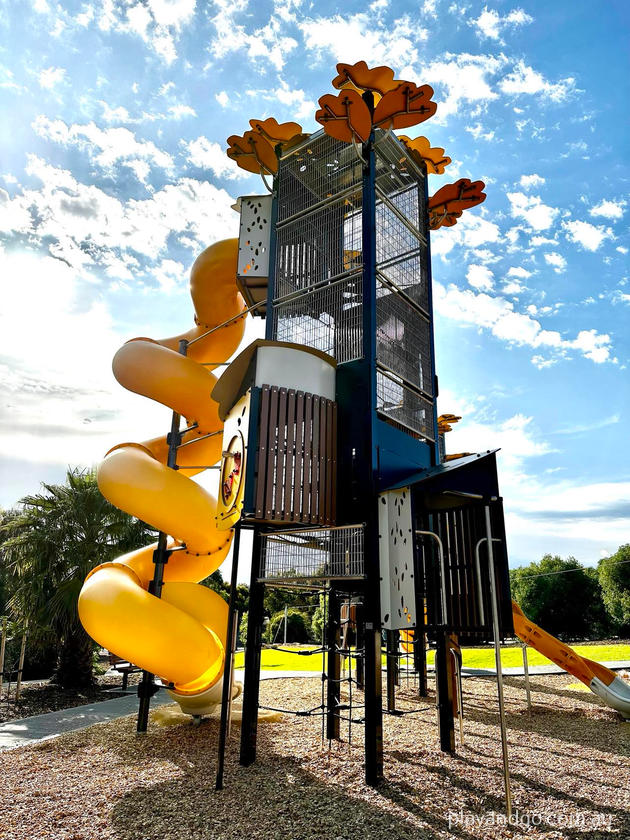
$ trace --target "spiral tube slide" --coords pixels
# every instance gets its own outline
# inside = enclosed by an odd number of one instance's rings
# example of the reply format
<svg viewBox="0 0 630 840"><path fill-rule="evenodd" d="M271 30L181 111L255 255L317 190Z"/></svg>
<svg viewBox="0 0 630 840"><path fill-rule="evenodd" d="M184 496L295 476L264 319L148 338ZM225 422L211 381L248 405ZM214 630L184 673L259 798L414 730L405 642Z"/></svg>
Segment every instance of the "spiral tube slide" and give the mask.
<svg viewBox="0 0 630 840"><path fill-rule="evenodd" d="M229 551L233 532L215 528L216 498L189 477L221 459L222 427L217 405L210 395L217 380L211 369L231 356L242 340L246 315L192 344L186 357L178 352L180 339L191 341L244 311L245 305L236 287L238 239L217 242L198 257L191 270L191 293L195 310L195 327L185 334L159 341L144 338L132 339L119 350L113 360L114 376L123 387L168 406L185 418L190 429L184 434L175 471L167 466L168 445L166 436L140 443L122 443L110 450L97 470L98 487L109 502L171 536L168 546L176 548L165 567L164 582L160 600L147 591L154 572L153 555L156 543L92 569L79 596L79 617L86 631L100 645L174 685L173 696L188 714L203 714L220 700L227 627L227 604L215 592L198 584L220 566Z"/></svg>
<svg viewBox="0 0 630 840"><path fill-rule="evenodd" d="M513 621L515 633L523 642L537 650L550 660L585 684L608 705L618 711L626 719L630 719L630 685L605 666L581 656L569 647L528 619L517 604L512 600Z"/></svg>

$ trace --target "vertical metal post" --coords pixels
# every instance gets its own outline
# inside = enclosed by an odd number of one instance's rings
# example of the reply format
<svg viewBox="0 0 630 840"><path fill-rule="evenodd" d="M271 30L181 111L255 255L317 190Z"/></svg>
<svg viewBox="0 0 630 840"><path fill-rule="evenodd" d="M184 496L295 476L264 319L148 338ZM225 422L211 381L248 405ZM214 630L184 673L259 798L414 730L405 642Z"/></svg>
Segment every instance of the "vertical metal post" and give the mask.
<svg viewBox="0 0 630 840"><path fill-rule="evenodd" d="M221 790L223 786L225 752L231 697L233 666L233 655L238 567L240 548L241 524L239 520L235 525L232 561L226 640L225 660L223 677L218 754L218 766L215 786L215 790Z"/></svg>
<svg viewBox="0 0 630 840"><path fill-rule="evenodd" d="M418 696L423 697L428 696L427 673L426 642L425 632L419 629L419 622L417 622L416 630L414 632L414 643L413 648L414 668L418 675ZM420 626L424 627L424 623Z"/></svg>
<svg viewBox="0 0 630 840"><path fill-rule="evenodd" d="M504 776L506 808L507 818L511 819L512 809L509 763L505 714L500 642L499 611L495 571L494 567L493 544L491 523L490 506L485 504L485 516L491 595L493 629L498 696L502 749Z"/></svg>
<svg viewBox="0 0 630 840"><path fill-rule="evenodd" d="M158 688L155 684L153 674L144 670L137 691L139 699L139 705L136 732L141 734L147 731L151 697L157 692ZM153 554L154 575L148 589L149 593L160 599L163 585L164 570L171 553L167 546L168 535L161 531L158 536L158 542L157 547ZM166 436L169 447L167 457L167 467L172 469L176 467L178 445L181 443L180 424L180 414L173 410L170 433ZM182 338L179 343L179 354L186 356L188 342Z"/></svg>
<svg viewBox="0 0 630 840"><path fill-rule="evenodd" d="M287 644L287 635L288 613L288 605L285 605L284 610L284 632L283 643L285 647Z"/></svg>
<svg viewBox="0 0 630 840"><path fill-rule="evenodd" d="M25 656L26 638L26 628L25 628L22 635L21 646L18 667L16 688L15 703L19 701L21 691L22 677Z"/></svg>
<svg viewBox="0 0 630 840"><path fill-rule="evenodd" d="M340 601L337 592L331 588L328 595L328 616L326 632L327 662L327 701L326 724L326 736L329 741L333 739L338 740L340 736L340 691L341 657L338 651L340 640Z"/></svg>
<svg viewBox="0 0 630 840"><path fill-rule="evenodd" d="M435 443L432 452L435 465L440 463L440 450L437 419L438 415L437 405L438 393L438 378L436 373L433 304L430 234L428 207L428 183L426 163L423 167L424 181L424 212L420 213L422 232L426 239L427 246L426 257L427 273L428 309L430 317L430 348L431 370L433 389L433 426Z"/></svg>
<svg viewBox="0 0 630 840"><path fill-rule="evenodd" d="M448 642L448 635L446 630L438 629L436 635L435 671L436 675L436 699L438 714L440 749L444 752L453 753L455 749L455 742L453 712L453 696L452 691L453 683L450 677L451 657Z"/></svg>
<svg viewBox="0 0 630 840"><path fill-rule="evenodd" d="M362 483L359 488L360 507L365 513L365 567L366 577L365 590L365 778L368 785L377 786L383 779L382 685L380 587L378 510L378 494L379 462L377 446L376 325L376 160L373 132L362 148L363 165L362 196L362 244L363 266L362 284L363 296L362 326L363 332L363 356L368 378L367 403L364 407L369 428L369 458L359 479ZM368 90L362 95L371 112L374 108L374 95Z"/></svg>
<svg viewBox="0 0 630 840"><path fill-rule="evenodd" d="M1 631L2 635L2 638L0 642L0 690L2 687L4 672L4 668L6 645L7 623L7 618L3 616L2 621L2 627Z"/></svg>
<svg viewBox="0 0 630 840"><path fill-rule="evenodd" d="M262 637L264 585L259 579L261 564L262 540L260 530L255 526L253 534L252 560L247 634L245 654L244 688L241 730L240 765L250 766L256 760L256 750Z"/></svg>
<svg viewBox="0 0 630 840"><path fill-rule="evenodd" d="M531 697L528 660L528 656L527 645L524 643L522 643L522 647L523 665L524 671L526 692L528 711L531 715Z"/></svg>
<svg viewBox="0 0 630 840"><path fill-rule="evenodd" d="M395 696L396 678L396 672L398 663L398 659L397 655L398 651L398 631L392 630L386 631L386 660L387 694L387 710L391 713L395 712L396 708Z"/></svg>

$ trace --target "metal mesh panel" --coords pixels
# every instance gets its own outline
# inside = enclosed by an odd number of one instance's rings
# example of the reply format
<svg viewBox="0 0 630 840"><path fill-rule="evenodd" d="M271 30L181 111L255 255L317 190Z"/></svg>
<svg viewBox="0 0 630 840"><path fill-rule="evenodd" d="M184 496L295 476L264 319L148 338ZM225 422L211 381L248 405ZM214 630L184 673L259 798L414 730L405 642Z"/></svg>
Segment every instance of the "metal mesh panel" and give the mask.
<svg viewBox="0 0 630 840"><path fill-rule="evenodd" d="M361 213L361 193L359 192L340 200L335 201L311 213L303 215L293 221L277 227L275 285L273 298L277 299L327 280L331 280L361 268L362 264Z"/></svg>
<svg viewBox="0 0 630 840"><path fill-rule="evenodd" d="M362 172L361 163L352 145L332 138L321 132L310 138L308 143L289 153L281 160L278 175L278 223L308 209L318 203L361 184Z"/></svg>
<svg viewBox="0 0 630 840"><path fill-rule="evenodd" d="M432 396L433 392L430 345L430 329L429 324L410 303L377 278L376 324L377 360L408 382Z"/></svg>
<svg viewBox="0 0 630 840"><path fill-rule="evenodd" d="M397 377L382 370L377 370L377 411L388 420L408 431L410 430L423 438L433 441L433 406L431 402L403 384Z"/></svg>
<svg viewBox="0 0 630 840"><path fill-rule="evenodd" d="M425 248L419 247L413 251L399 255L388 261L378 264L378 272L385 277L387 281L402 291L414 301L427 314L429 308L428 295L428 281L427 252Z"/></svg>
<svg viewBox="0 0 630 840"><path fill-rule="evenodd" d="M274 323L273 332L275 340L292 342L324 351L341 363L362 357L362 274L356 274L333 283L324 285L304 294L300 294L288 300L274 304Z"/></svg>
<svg viewBox="0 0 630 840"><path fill-rule="evenodd" d="M376 182L377 188L389 193L398 191L423 180L424 176L395 135L378 129L375 136L376 167Z"/></svg>
<svg viewBox="0 0 630 840"><path fill-rule="evenodd" d="M291 580L322 578L364 577L364 526L345 526L340 528L299 530L270 533L264 536L262 542L261 578L268 582L274 579Z"/></svg>

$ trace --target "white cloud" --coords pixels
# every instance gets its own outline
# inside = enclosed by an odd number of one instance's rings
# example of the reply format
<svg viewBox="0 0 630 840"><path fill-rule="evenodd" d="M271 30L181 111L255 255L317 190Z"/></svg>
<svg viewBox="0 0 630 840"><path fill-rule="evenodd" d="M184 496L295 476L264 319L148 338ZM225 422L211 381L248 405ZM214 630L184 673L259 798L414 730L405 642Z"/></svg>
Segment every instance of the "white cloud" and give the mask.
<svg viewBox="0 0 630 840"><path fill-rule="evenodd" d="M470 286L483 291L491 291L494 285L494 276L492 271L484 265L473 264L468 267L468 269L466 277Z"/></svg>
<svg viewBox="0 0 630 840"><path fill-rule="evenodd" d="M145 200L130 199L124 203L96 187L80 183L69 172L51 166L37 157L30 156L26 173L42 181L42 190L27 190L11 199L4 195L4 201L0 201L0 219L9 233L20 234L28 233L32 240L50 240L50 247L56 255L65 259L73 266L116 265L121 255L142 256L151 261L159 260L166 248L170 237L177 237L196 250L207 246L209 234L214 239L237 235L238 217L230 207L235 201L228 193L205 181L183 178L158 190ZM113 252L117 259L112 261L109 256Z"/></svg>
<svg viewBox="0 0 630 840"><path fill-rule="evenodd" d="M428 31L415 23L410 16L406 15L396 19L390 27L375 26L376 20L364 12L348 16L337 14L329 18L323 17L303 20L298 25L303 35L306 48L320 55L327 53L337 60L342 56L344 62L351 64L364 59L369 65L378 64L387 64L396 68L403 74L405 68L416 63L419 57L417 46L419 41L425 41L428 37Z"/></svg>
<svg viewBox="0 0 630 840"><path fill-rule="evenodd" d="M63 67L50 67L41 71L38 76L39 85L44 89L49 90L53 89L65 79L66 71Z"/></svg>
<svg viewBox="0 0 630 840"><path fill-rule="evenodd" d="M478 123L473 126L466 126L465 130L471 134L475 140L481 139L483 140L490 141L495 138L495 131L485 131L481 123Z"/></svg>
<svg viewBox="0 0 630 840"><path fill-rule="evenodd" d="M548 253L545 253L544 256L546 262L553 267L556 273L562 273L566 268L567 263L565 258L560 254L556 252L552 252Z"/></svg>
<svg viewBox="0 0 630 840"><path fill-rule="evenodd" d="M188 105L182 104L169 106L168 112L172 119L180 120L186 117L192 117L197 116L195 109Z"/></svg>
<svg viewBox="0 0 630 840"><path fill-rule="evenodd" d="M527 94L532 95L541 94L555 102L562 101L575 92L575 79L570 77L556 83L549 82L538 72L531 67L526 65L523 61L519 60L513 71L502 79L499 83L500 90L509 95Z"/></svg>
<svg viewBox="0 0 630 840"><path fill-rule="evenodd" d="M511 205L511 214L513 218L522 218L535 230L545 230L551 227L559 212L557 209L544 204L539 196L529 196L521 192L506 193Z"/></svg>
<svg viewBox="0 0 630 840"><path fill-rule="evenodd" d="M522 267L510 267L507 273L508 276L517 278L526 279L530 277L533 273Z"/></svg>
<svg viewBox="0 0 630 840"><path fill-rule="evenodd" d="M505 56L459 54L446 53L443 58L421 66L413 75L434 86L439 93L437 100L439 104L436 116L432 119L432 123L443 123L451 115L457 113L462 103L467 103L469 108L479 113L488 102L498 98L498 95L491 85L491 79L505 64L507 60Z"/></svg>
<svg viewBox="0 0 630 840"><path fill-rule="evenodd" d="M536 174L532 174L530 175L522 175L520 178L520 184L522 188L527 190L538 187L542 186L545 182L545 178Z"/></svg>
<svg viewBox="0 0 630 840"><path fill-rule="evenodd" d="M496 40L502 42L501 33L504 29L525 25L533 22L533 18L522 9L518 8L511 11L506 15L502 16L495 10L484 7L479 17L468 21L469 25L474 26L479 36L485 38Z"/></svg>
<svg viewBox="0 0 630 840"><path fill-rule="evenodd" d="M293 113L294 120L313 118L318 107L315 102L307 98L303 89L291 89L283 80L280 87L273 92L273 96L281 103L292 107Z"/></svg>
<svg viewBox="0 0 630 840"><path fill-rule="evenodd" d="M196 0L150 0L134 2L131 0L127 3L119 5L112 0L102 0L97 9L90 7L76 18L76 23L85 28L95 20L100 30L104 32L114 31L137 36L170 66L177 58L176 41L184 27L193 21L196 7Z"/></svg>
<svg viewBox="0 0 630 840"><path fill-rule="evenodd" d="M590 210L590 215L595 216L600 216L608 219L617 220L622 218L627 202L622 199L620 200L603 200L597 205Z"/></svg>
<svg viewBox="0 0 630 840"><path fill-rule="evenodd" d="M616 251L624 255L628 254L628 248L624 246L617 246Z"/></svg>
<svg viewBox="0 0 630 840"><path fill-rule="evenodd" d="M250 173L239 168L235 162L228 157L224 150L218 143L209 140L203 135L189 142L180 141L187 154L187 158L191 165L204 169L209 169L218 177L233 179L250 177Z"/></svg>
<svg viewBox="0 0 630 840"><path fill-rule="evenodd" d="M35 132L42 137L64 145L75 145L87 152L92 160L107 170L112 170L116 164L129 167L142 182L146 182L150 167L158 167L171 172L173 167L173 159L168 153L158 149L153 142L137 140L133 132L123 127L102 129L92 122L84 125L73 124L69 126L61 120L52 120L40 115L35 120L32 125Z"/></svg>
<svg viewBox="0 0 630 840"><path fill-rule="evenodd" d="M229 103L229 97L226 91L221 91L215 95L215 99L221 106L225 108Z"/></svg>
<svg viewBox="0 0 630 840"><path fill-rule="evenodd" d="M611 229L593 225L587 222L576 220L563 222L562 225L569 240L579 245L585 250L594 251L598 250L602 244L607 239L614 239Z"/></svg>
<svg viewBox="0 0 630 840"><path fill-rule="evenodd" d="M215 59L221 59L232 53L245 50L250 59L271 64L278 72L284 67L287 57L298 45L298 41L282 33L282 22L276 17L271 18L267 24L249 33L239 21L243 19L239 5L230 4L230 8L222 8L212 20L216 30L216 36L211 43L210 52Z"/></svg>
<svg viewBox="0 0 630 840"><path fill-rule="evenodd" d="M531 236L529 240L530 246L534 247L538 247L548 245L552 245L556 246L557 244L556 240L552 238L547 237L540 235L535 236Z"/></svg>
<svg viewBox="0 0 630 840"><path fill-rule="evenodd" d="M491 296L484 292L476 293L470 289L462 290L453 285L446 287L434 281L434 303L437 311L441 316L480 328L487 329L497 338L513 345L545 348L554 355L567 356L567 351L576 350L598 364L610 358L610 336L606 334L599 334L594 330L582 330L574 340L564 339L558 332L543 329L540 323L529 314L515 311L514 304L499 296Z"/></svg>
<svg viewBox="0 0 630 840"><path fill-rule="evenodd" d="M97 101L101 106L103 110L102 118L108 123L125 123L132 122L131 116L126 108L122 106L114 107L110 107L108 103L102 100Z"/></svg>

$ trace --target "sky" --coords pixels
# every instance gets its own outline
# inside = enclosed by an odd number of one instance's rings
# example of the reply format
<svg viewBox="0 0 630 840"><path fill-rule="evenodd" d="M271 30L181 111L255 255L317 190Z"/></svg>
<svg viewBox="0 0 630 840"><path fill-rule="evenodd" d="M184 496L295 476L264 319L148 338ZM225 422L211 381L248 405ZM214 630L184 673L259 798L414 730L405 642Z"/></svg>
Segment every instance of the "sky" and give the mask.
<svg viewBox="0 0 630 840"><path fill-rule="evenodd" d="M246 131L250 117L295 120L314 132L317 99L331 92L336 62L389 64L400 78L433 86L439 110L430 121L401 133L426 136L454 160L443 176L430 176L429 191L463 176L486 181L487 201L432 237L436 348L441 410L464 417L447 439L448 452L479 451L497 447L511 566L526 564L549 552L592 565L630 539L629 364L628 199L630 138L628 129L630 5L624 0L582 0L490 0L375 0L371 3L244 0L104 0L100 3L0 0L0 282L0 506L9 507L44 482L62 482L67 466L93 466L114 443L148 439L169 429L170 411L122 390L112 377L111 356L131 336L168 336L193 326L187 274L196 256L213 241L238 234L238 215L230 208L237 196L266 192L259 178L240 171L225 155L226 137ZM259 321L248 326L248 341L260 333Z"/></svg>

